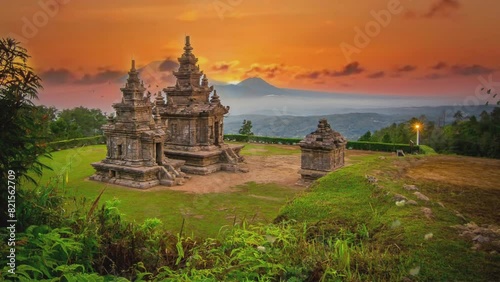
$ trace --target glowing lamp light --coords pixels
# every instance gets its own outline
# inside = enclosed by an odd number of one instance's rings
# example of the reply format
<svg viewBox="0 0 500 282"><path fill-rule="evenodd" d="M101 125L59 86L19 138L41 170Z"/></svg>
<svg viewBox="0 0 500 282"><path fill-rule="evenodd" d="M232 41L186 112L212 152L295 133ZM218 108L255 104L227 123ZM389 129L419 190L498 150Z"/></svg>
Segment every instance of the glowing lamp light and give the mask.
<svg viewBox="0 0 500 282"><path fill-rule="evenodd" d="M417 143L416 141L418 147L419 143L419 138L420 124L416 124L415 127L417 131Z"/></svg>

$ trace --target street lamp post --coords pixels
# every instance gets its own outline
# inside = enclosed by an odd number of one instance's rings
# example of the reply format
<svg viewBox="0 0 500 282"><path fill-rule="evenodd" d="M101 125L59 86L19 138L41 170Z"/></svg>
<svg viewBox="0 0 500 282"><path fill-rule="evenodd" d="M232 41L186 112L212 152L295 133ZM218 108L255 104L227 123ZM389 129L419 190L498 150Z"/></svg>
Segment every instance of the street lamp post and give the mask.
<svg viewBox="0 0 500 282"><path fill-rule="evenodd" d="M417 137L416 144L418 147L419 143L419 131L420 125L418 124L416 125L415 125L417 132Z"/></svg>

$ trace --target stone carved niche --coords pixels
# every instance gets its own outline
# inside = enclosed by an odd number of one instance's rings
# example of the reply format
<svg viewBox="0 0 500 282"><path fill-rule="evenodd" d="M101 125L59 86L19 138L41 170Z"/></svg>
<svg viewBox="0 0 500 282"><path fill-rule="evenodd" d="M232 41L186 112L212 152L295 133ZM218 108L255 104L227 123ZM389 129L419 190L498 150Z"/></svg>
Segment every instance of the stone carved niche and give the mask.
<svg viewBox="0 0 500 282"><path fill-rule="evenodd" d="M345 148L348 140L338 132L333 130L326 119L321 119L316 130L305 137L299 144L301 148L301 168L300 173L303 180L309 181L317 179L335 170L344 166Z"/></svg>

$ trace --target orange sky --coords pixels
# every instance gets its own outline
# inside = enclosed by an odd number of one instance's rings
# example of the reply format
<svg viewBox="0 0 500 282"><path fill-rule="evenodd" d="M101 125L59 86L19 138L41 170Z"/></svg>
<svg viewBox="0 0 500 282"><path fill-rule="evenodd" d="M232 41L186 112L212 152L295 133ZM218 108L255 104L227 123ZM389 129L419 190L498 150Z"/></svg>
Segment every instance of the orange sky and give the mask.
<svg viewBox="0 0 500 282"><path fill-rule="evenodd" d="M407 95L431 95L464 97L473 94L481 76L487 79L489 74L500 85L500 30L498 26L500 1L496 0L399 0L204 0L122 0L118 1L96 0L79 1L75 0L1 1L0 16L0 36L13 36L23 41L33 58L32 63L44 80L45 92L89 87L93 89L107 79L115 78L128 70L130 58L134 57L139 66L168 59L175 60L181 54L185 34L190 35L195 54L200 58L200 66L211 79L234 83L250 76L259 76L278 87L309 89L332 92ZM375 28L365 47L355 44L356 27L363 31L368 27ZM382 11L391 17L383 26L375 22L373 13ZM341 47L357 48L357 52L347 57Z"/></svg>

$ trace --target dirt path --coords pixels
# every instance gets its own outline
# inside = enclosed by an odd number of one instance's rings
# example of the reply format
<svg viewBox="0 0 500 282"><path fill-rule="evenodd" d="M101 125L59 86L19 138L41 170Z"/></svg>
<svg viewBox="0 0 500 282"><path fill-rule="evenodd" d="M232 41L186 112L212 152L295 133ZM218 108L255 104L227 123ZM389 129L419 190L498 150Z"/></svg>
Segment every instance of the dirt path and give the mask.
<svg viewBox="0 0 500 282"><path fill-rule="evenodd" d="M156 191L166 189L178 191L183 191L193 193L211 193L230 192L233 187L247 183L252 181L258 183L275 183L281 185L293 187L300 190L302 186L296 186L295 183L299 180L300 176L298 172L300 168L300 154L292 155L256 156L245 156L245 162L244 166L250 169L248 173L239 172L235 173L222 171L203 176L197 175L189 175L192 177L181 186L169 187L157 186L146 191Z"/></svg>
<svg viewBox="0 0 500 282"><path fill-rule="evenodd" d="M300 168L300 154L295 154L291 155L250 156L245 156L245 165L249 170L248 174L240 172L234 173L222 171L203 176L197 175L190 175L192 178L185 182L184 185L171 187L158 186L150 189L144 190L147 191L172 190L193 193L212 193L229 192L233 190L235 186L242 185L249 182L264 183L275 183L279 185L287 186L293 189L304 189L305 187L296 183L300 180L299 170ZM349 150L346 155L346 162L349 163L349 157L352 156L373 154L372 152Z"/></svg>

